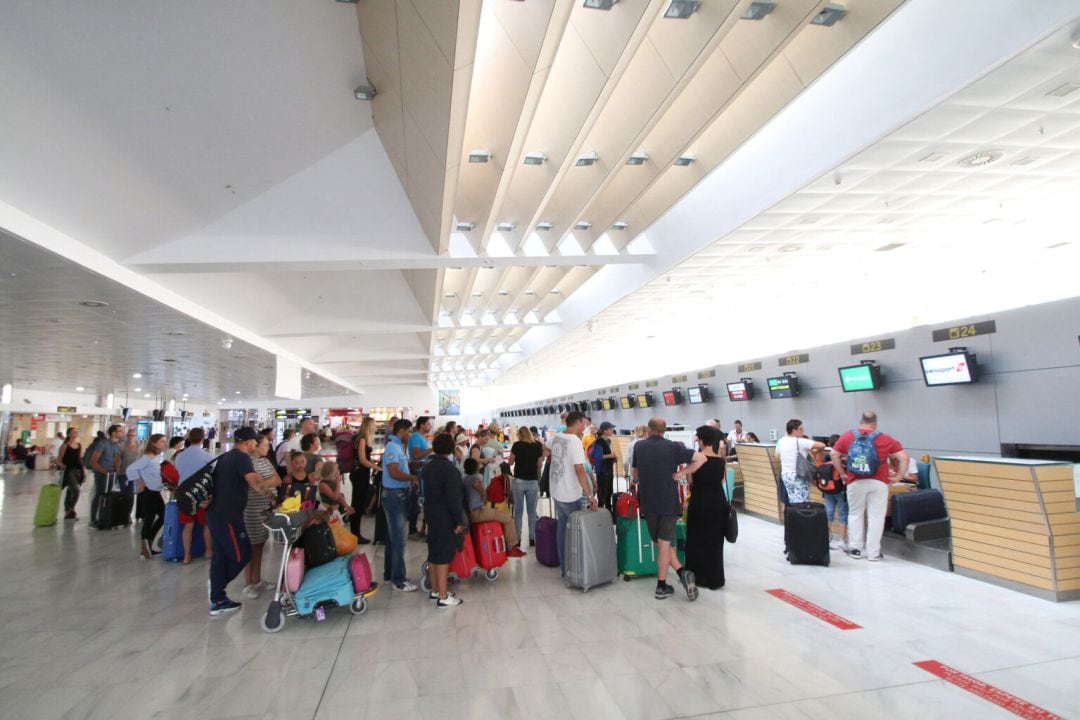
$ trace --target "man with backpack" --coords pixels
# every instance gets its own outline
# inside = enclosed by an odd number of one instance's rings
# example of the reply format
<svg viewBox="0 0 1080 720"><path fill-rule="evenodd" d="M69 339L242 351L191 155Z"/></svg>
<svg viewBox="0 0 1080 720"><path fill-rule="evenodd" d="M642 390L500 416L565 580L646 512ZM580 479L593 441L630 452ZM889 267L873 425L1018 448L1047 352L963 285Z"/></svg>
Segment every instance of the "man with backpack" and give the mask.
<svg viewBox="0 0 1080 720"><path fill-rule="evenodd" d="M881 542L889 496L889 485L900 480L899 476L890 472L890 458L901 468L907 468L908 456L897 440L877 430L878 418L872 410L862 414L858 428L844 433L833 446L830 459L837 469L844 474L849 511L848 518L848 555L855 559L866 558L874 562L882 559Z"/></svg>

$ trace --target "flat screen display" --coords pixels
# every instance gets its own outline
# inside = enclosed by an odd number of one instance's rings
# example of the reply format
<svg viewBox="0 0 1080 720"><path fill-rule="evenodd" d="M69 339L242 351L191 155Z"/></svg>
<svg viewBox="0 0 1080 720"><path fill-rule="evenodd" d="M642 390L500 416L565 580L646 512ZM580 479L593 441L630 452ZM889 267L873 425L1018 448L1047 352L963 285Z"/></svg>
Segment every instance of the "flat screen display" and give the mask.
<svg viewBox="0 0 1080 720"><path fill-rule="evenodd" d="M745 381L738 381L740 382L727 383L726 388L730 401L736 402L743 401L748 401L752 399L752 383Z"/></svg>
<svg viewBox="0 0 1080 720"><path fill-rule="evenodd" d="M622 409L630 409L633 405L633 397L634 396L630 395L620 397L620 404Z"/></svg>
<svg viewBox="0 0 1080 720"><path fill-rule="evenodd" d="M843 392L854 392L875 390L880 387L880 368L874 365L862 364L853 366L838 368L842 388Z"/></svg>
<svg viewBox="0 0 1080 720"><path fill-rule="evenodd" d="M592 410L599 411L603 409L603 404L601 400L593 400L592 403Z"/></svg>
<svg viewBox="0 0 1080 720"><path fill-rule="evenodd" d="M605 398L601 400L602 410L608 411L612 410L612 402L610 398Z"/></svg>
<svg viewBox="0 0 1080 720"><path fill-rule="evenodd" d="M647 392L636 396L637 404L639 408L649 408L654 406L654 398L652 392Z"/></svg>
<svg viewBox="0 0 1080 720"><path fill-rule="evenodd" d="M704 402L704 398L702 390L700 387L691 387L687 389L688 400L690 404L700 404Z"/></svg>
<svg viewBox="0 0 1080 720"><path fill-rule="evenodd" d="M939 355L920 358L924 380L927 386L937 386L973 383L977 378L975 354L964 352Z"/></svg>
<svg viewBox="0 0 1080 720"><path fill-rule="evenodd" d="M662 395L665 406L678 406L682 401L681 391L677 389L670 389L672 390L663 391Z"/></svg>
<svg viewBox="0 0 1080 720"><path fill-rule="evenodd" d="M799 396L799 383L797 377L788 376L772 377L767 380L770 398L775 399L792 398Z"/></svg>

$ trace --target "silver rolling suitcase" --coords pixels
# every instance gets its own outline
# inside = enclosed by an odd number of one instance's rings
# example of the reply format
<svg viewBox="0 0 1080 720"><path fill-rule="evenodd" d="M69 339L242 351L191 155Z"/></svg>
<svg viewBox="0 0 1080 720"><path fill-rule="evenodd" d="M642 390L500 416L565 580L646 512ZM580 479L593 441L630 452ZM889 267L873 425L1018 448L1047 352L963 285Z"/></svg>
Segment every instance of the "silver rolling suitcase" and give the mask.
<svg viewBox="0 0 1080 720"><path fill-rule="evenodd" d="M573 587L579 587L586 591L593 587L611 582L617 577L617 561L615 537L611 513L607 510L602 508L595 511L587 510L580 510L570 514L566 542L566 582Z"/></svg>

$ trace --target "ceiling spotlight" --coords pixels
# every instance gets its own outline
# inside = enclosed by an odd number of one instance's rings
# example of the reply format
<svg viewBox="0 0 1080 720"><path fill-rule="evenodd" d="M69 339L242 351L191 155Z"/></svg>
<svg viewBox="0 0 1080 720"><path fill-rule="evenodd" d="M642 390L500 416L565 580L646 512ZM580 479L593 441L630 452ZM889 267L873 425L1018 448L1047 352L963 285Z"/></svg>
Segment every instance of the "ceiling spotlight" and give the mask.
<svg viewBox="0 0 1080 720"><path fill-rule="evenodd" d="M377 93L376 88L370 84L363 84L358 86L354 90L354 95L355 99L369 101L375 97Z"/></svg>
<svg viewBox="0 0 1080 720"><path fill-rule="evenodd" d="M490 151L482 150L474 150L469 152L468 157L468 163L488 163L492 157L492 153Z"/></svg>
<svg viewBox="0 0 1080 720"><path fill-rule="evenodd" d="M536 166L541 165L547 160L547 155L542 152L530 152L525 155L523 164Z"/></svg>
<svg viewBox="0 0 1080 720"><path fill-rule="evenodd" d="M761 20L773 11L776 5L775 2L755 1L750 3L747 9L741 17L741 19L752 20Z"/></svg>
<svg viewBox="0 0 1080 720"><path fill-rule="evenodd" d="M620 220L613 223L612 228L616 230L624 230L628 227L629 223L624 220Z"/></svg>
<svg viewBox="0 0 1080 720"><path fill-rule="evenodd" d="M553 228L553 224L551 222L544 221L537 223L536 228L538 230L544 231L548 231Z"/></svg>
<svg viewBox="0 0 1080 720"><path fill-rule="evenodd" d="M459 232L468 232L473 230L475 226L475 223L469 222L460 222L456 224L456 230Z"/></svg>
<svg viewBox="0 0 1080 720"><path fill-rule="evenodd" d="M696 160L695 156L687 154L683 154L674 161L674 166L684 167L692 164Z"/></svg>
<svg viewBox="0 0 1080 720"><path fill-rule="evenodd" d="M234 391L234 394L239 395L241 394L241 391Z"/></svg>
<svg viewBox="0 0 1080 720"><path fill-rule="evenodd" d="M188 398L189 396L189 394L187 393L185 393L181 396L184 398Z"/></svg>
<svg viewBox="0 0 1080 720"><path fill-rule="evenodd" d="M611 10L614 4L618 3L618 0L584 0L583 4L583 8L603 10Z"/></svg>
<svg viewBox="0 0 1080 720"><path fill-rule="evenodd" d="M233 344L233 337L227 336L222 339L221 344L224 349L230 350Z"/></svg>
<svg viewBox="0 0 1080 720"><path fill-rule="evenodd" d="M574 230L587 230L592 227L592 223L588 221L580 221L574 225Z"/></svg>
<svg viewBox="0 0 1080 720"><path fill-rule="evenodd" d="M577 166L593 166L598 160L598 154L594 152L590 152L582 155L578 158L575 164Z"/></svg>
<svg viewBox="0 0 1080 720"><path fill-rule="evenodd" d="M85 387L83 386L78 386L74 389L78 392L81 392L85 390Z"/></svg>
<svg viewBox="0 0 1080 720"><path fill-rule="evenodd" d="M448 292L444 293L444 298L449 299L453 299L457 298L457 293L455 292Z"/></svg>
<svg viewBox="0 0 1080 720"><path fill-rule="evenodd" d="M846 13L846 9L841 5L833 3L828 3L811 21L812 24L828 27L835 25Z"/></svg>
<svg viewBox="0 0 1080 720"><path fill-rule="evenodd" d="M132 374L132 378L137 379L141 378L142 376L142 374L138 372L136 372Z"/></svg>
<svg viewBox="0 0 1080 720"><path fill-rule="evenodd" d="M511 232L514 228L516 224L508 222L504 222L502 223L498 223L496 227L497 231L502 232Z"/></svg>
<svg viewBox="0 0 1080 720"><path fill-rule="evenodd" d="M305 371L304 375L304 379L306 380L310 380L312 376L311 372L309 371Z"/></svg>
<svg viewBox="0 0 1080 720"><path fill-rule="evenodd" d="M626 163L628 165L639 166L644 164L649 158L648 154L643 152L634 152L628 159Z"/></svg>
<svg viewBox="0 0 1080 720"><path fill-rule="evenodd" d="M700 0L672 0L662 16L666 18L685 19L690 17L700 6Z"/></svg>
<svg viewBox="0 0 1080 720"><path fill-rule="evenodd" d="M137 393L142 391L143 390L139 387L137 387L132 390Z"/></svg>
<svg viewBox="0 0 1080 720"><path fill-rule="evenodd" d="M226 397L225 399L224 397L220 399L219 402L224 402L226 401Z"/></svg>
<svg viewBox="0 0 1080 720"><path fill-rule="evenodd" d="M150 398L151 396L151 394L149 393L145 393L143 397L146 398Z"/></svg>

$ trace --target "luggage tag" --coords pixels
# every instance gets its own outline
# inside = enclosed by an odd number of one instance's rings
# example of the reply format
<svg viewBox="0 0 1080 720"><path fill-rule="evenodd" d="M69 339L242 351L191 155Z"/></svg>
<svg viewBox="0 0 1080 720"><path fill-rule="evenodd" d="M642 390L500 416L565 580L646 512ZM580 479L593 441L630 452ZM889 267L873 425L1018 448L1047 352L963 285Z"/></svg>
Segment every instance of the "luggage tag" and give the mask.
<svg viewBox="0 0 1080 720"><path fill-rule="evenodd" d="M316 622L321 622L325 620L326 614L324 607L320 606L320 607L315 608L315 616Z"/></svg>

